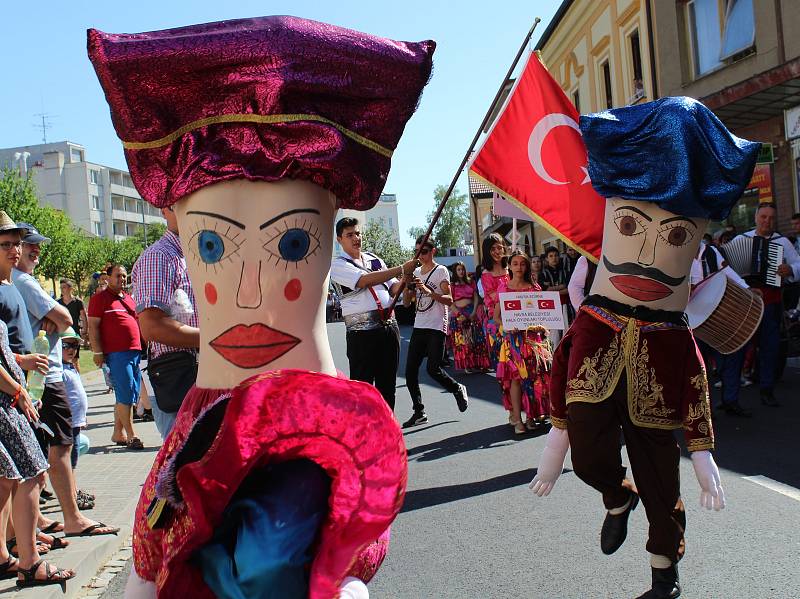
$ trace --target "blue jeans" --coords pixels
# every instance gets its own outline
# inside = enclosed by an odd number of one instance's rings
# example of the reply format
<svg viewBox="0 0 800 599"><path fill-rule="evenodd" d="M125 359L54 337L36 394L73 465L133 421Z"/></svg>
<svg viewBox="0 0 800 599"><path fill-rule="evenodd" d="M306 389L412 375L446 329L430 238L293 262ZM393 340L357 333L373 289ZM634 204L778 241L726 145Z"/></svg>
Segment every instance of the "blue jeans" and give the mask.
<svg viewBox="0 0 800 599"><path fill-rule="evenodd" d="M151 402L152 412L156 426L163 440L166 439L174 424L178 413L177 412L171 413L161 411L157 404L157 399Z"/></svg>
<svg viewBox="0 0 800 599"><path fill-rule="evenodd" d="M139 365L141 354L140 350L130 350L126 351L113 352L106 355L106 361L110 369L116 401L120 404L131 406L137 403L141 384L141 376Z"/></svg>
<svg viewBox="0 0 800 599"><path fill-rule="evenodd" d="M721 398L724 405L734 404L738 402L740 389L741 373L747 348L746 346L731 354L725 355L713 350L718 372L722 382L722 391Z"/></svg>
<svg viewBox="0 0 800 599"><path fill-rule="evenodd" d="M782 310L782 303L765 304L763 317L758 331L759 367L759 385L761 390L772 390L775 383L780 340L780 322Z"/></svg>

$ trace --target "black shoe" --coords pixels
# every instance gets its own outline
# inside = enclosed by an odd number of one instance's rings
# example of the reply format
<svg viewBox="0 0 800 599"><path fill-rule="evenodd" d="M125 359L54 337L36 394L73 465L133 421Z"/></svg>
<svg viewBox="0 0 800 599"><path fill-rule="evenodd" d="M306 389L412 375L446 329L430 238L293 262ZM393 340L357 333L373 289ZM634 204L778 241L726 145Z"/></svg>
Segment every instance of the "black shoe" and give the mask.
<svg viewBox="0 0 800 599"><path fill-rule="evenodd" d="M154 420L152 409L145 409L143 414L142 417L142 422L153 422Z"/></svg>
<svg viewBox="0 0 800 599"><path fill-rule="evenodd" d="M627 534L627 527L629 515L637 506L639 502L639 497L637 493L630 491L631 497L630 502L627 508L622 514L614 515L607 513L601 529L601 549L604 554L609 555L617 551L625 541Z"/></svg>
<svg viewBox="0 0 800 599"><path fill-rule="evenodd" d="M50 500L54 498L54 494L46 489L42 489L40 493L40 497L44 498L46 500Z"/></svg>
<svg viewBox="0 0 800 599"><path fill-rule="evenodd" d="M468 403L469 403L466 386L462 384L458 384L458 390L454 394L458 406L459 412L465 412L468 408Z"/></svg>
<svg viewBox="0 0 800 599"><path fill-rule="evenodd" d="M731 416L741 417L748 418L752 417L752 411L744 408L737 402L733 402L729 404L723 404L722 409L724 409L727 414Z"/></svg>
<svg viewBox="0 0 800 599"><path fill-rule="evenodd" d="M636 599L675 599L681 595L681 588L679 582L677 567L675 564L665 569L651 568L652 574L652 588Z"/></svg>
<svg viewBox="0 0 800 599"><path fill-rule="evenodd" d="M402 424L402 428L408 428L419 425L428 423L427 415L424 411L420 412L415 411L412 415L411 418Z"/></svg>
<svg viewBox="0 0 800 599"><path fill-rule="evenodd" d="M761 403L766 406L771 407L780 407L781 404L778 401L774 396L772 390L762 390L760 395Z"/></svg>

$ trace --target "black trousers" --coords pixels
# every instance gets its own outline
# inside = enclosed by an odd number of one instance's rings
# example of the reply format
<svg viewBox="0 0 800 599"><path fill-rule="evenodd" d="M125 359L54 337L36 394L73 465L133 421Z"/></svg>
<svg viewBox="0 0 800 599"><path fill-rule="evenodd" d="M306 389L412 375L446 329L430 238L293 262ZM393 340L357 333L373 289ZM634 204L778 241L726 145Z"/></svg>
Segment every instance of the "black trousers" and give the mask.
<svg viewBox="0 0 800 599"><path fill-rule="evenodd" d="M430 329L424 329L414 328L411 337L407 356L405 373L406 383L412 400L414 412L420 412L424 410L418 376L419 369L423 360L427 358L427 373L437 382L450 393L456 393L459 384L443 370L441 366L446 335L441 331Z"/></svg>
<svg viewBox="0 0 800 599"><path fill-rule="evenodd" d="M568 428L574 472L580 479L602 493L604 504L607 509L619 508L629 499L630 482L625 478L626 472L621 459L620 429L624 436L636 486L649 521L649 535L646 548L650 553L666 556L676 563L683 556L686 519L680 493L679 467L680 449L671 430L655 429L636 426L630 419L628 410L626 377L624 372L615 390L609 398L599 403L572 402L568 407Z"/></svg>
<svg viewBox="0 0 800 599"><path fill-rule="evenodd" d="M400 350L400 338L398 325L394 322L390 325L366 331L350 331L346 332L347 352L351 379L366 382L375 386L391 409L394 410L395 400L396 379Z"/></svg>

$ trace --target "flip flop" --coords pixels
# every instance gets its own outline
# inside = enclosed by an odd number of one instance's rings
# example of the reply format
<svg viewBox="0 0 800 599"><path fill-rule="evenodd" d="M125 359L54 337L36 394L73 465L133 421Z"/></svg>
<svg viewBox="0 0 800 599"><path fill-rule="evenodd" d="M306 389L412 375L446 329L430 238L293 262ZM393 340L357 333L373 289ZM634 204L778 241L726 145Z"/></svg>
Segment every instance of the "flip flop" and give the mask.
<svg viewBox="0 0 800 599"><path fill-rule="evenodd" d="M137 437L133 437L128 441L127 445L128 449L135 450L143 450L144 446L141 440Z"/></svg>
<svg viewBox="0 0 800 599"><path fill-rule="evenodd" d="M40 532L47 534L63 532L64 528L63 524L58 521L54 521L45 527L40 529Z"/></svg>
<svg viewBox="0 0 800 599"><path fill-rule="evenodd" d="M101 522L99 522L84 529L78 533L65 533L64 537L87 537L108 535L110 534L117 535L120 529L119 527L110 527ZM102 528L109 528L110 530L106 532L96 532L97 530Z"/></svg>

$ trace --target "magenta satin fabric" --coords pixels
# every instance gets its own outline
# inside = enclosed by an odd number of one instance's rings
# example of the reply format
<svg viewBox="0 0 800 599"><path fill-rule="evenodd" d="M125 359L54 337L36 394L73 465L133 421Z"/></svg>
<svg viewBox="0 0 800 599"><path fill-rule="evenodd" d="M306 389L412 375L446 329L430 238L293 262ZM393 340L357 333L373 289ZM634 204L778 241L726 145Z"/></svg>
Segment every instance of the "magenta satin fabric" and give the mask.
<svg viewBox="0 0 800 599"><path fill-rule="evenodd" d="M221 123L200 125L155 148L124 150L132 177L142 197L157 207L171 206L180 198L212 183L239 178L271 182L286 178L308 180L335 193L341 207L365 210L375 205L387 179L391 159L383 153L394 150L430 76L435 42L397 42L318 22L287 16L274 16L220 22L138 34L107 34L91 28L88 32L88 51L107 98L116 132L123 142L155 142L198 120L230 115L318 115L370 141L357 141L331 124L306 119L279 123Z"/></svg>
<svg viewBox="0 0 800 599"><path fill-rule="evenodd" d="M159 597L191 596L197 599L209 599L213 596L190 559L196 549L209 541L225 509L246 476L265 463L306 458L319 464L331 478L330 514L323 523L310 574L308 599L332 599L338 596L339 586L347 574L368 581L379 567L388 547L388 528L402 506L407 480L407 459L403 436L390 410L373 385L301 370L283 370L263 373L246 380L233 390L221 425L210 449L200 460L181 467L175 478L184 502L175 513L167 529L154 536L146 527L144 510L151 500L153 479L160 473L151 473L140 500L134 544L137 571L143 578L156 580ZM179 450L182 445L173 432L157 457L154 470L165 467L165 459ZM156 573L148 569L150 561L159 569Z"/></svg>

